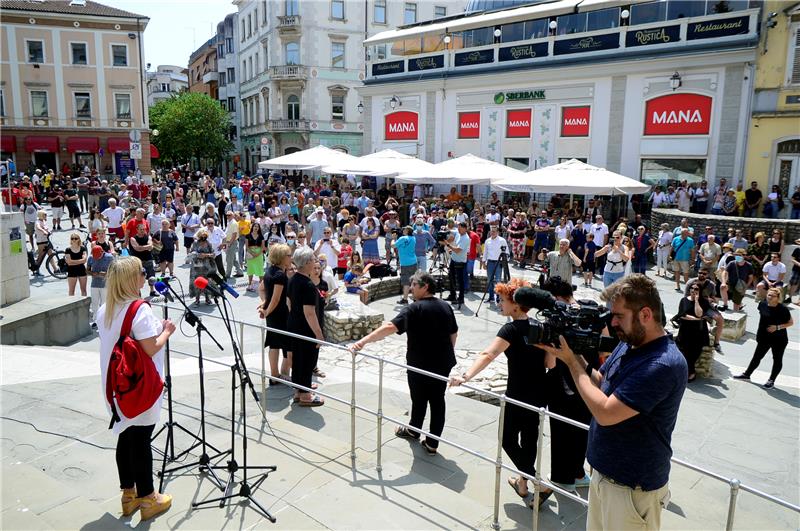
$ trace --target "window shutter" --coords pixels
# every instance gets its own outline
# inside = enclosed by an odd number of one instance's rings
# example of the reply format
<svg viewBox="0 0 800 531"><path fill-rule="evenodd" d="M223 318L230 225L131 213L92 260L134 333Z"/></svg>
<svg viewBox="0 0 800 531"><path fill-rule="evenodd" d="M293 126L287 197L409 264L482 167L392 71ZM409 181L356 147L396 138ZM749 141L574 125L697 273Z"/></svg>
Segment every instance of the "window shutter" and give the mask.
<svg viewBox="0 0 800 531"><path fill-rule="evenodd" d="M800 84L800 26L794 28L794 42L793 59L791 67L791 71L790 84Z"/></svg>

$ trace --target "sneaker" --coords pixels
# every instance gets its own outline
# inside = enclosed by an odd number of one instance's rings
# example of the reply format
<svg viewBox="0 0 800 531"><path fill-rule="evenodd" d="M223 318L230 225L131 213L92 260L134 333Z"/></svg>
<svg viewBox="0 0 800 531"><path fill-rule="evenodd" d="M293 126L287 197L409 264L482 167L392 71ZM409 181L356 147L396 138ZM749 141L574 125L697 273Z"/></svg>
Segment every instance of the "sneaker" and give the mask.
<svg viewBox="0 0 800 531"><path fill-rule="evenodd" d="M772 379L768 380L767 381L763 386L763 388L768 389L773 388L774 386L774 380L770 380Z"/></svg>
<svg viewBox="0 0 800 531"><path fill-rule="evenodd" d="M714 350L718 353L722 354L722 349L720 343L719 344L718 342L714 344Z"/></svg>
<svg viewBox="0 0 800 531"><path fill-rule="evenodd" d="M729 311L729 307L726 305L719 305L717 309L722 312L725 311Z"/></svg>
<svg viewBox="0 0 800 531"><path fill-rule="evenodd" d="M749 381L751 376L745 373L742 373L738 375L734 375L733 378L737 380L745 380Z"/></svg>
<svg viewBox="0 0 800 531"><path fill-rule="evenodd" d="M582 479L576 479L575 484L576 487L587 487L590 485L591 479L588 475L585 474Z"/></svg>
<svg viewBox="0 0 800 531"><path fill-rule="evenodd" d="M401 299L397 301L397 304L403 305L407 305L408 304L408 300L406 299L402 299L401 297Z"/></svg>

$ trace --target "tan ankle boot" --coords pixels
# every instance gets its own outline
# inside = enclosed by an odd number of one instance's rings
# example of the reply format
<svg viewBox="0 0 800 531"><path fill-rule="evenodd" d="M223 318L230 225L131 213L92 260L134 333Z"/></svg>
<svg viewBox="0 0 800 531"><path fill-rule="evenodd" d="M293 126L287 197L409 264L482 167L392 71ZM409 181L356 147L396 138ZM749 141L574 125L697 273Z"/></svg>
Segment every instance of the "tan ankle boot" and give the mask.
<svg viewBox="0 0 800 531"><path fill-rule="evenodd" d="M140 499L136 495L136 488L122 490L121 500L122 512L123 516L129 516L135 512L139 508L140 504Z"/></svg>
<svg viewBox="0 0 800 531"><path fill-rule="evenodd" d="M166 511L171 507L172 499L172 495L163 494L154 492L154 493L146 497L138 498L140 502L141 520L148 520L153 517Z"/></svg>

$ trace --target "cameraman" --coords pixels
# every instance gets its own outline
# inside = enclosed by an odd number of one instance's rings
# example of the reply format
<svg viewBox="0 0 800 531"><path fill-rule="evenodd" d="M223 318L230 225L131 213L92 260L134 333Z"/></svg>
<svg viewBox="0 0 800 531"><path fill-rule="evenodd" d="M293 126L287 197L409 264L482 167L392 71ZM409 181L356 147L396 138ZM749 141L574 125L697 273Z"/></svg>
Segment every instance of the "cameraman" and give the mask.
<svg viewBox="0 0 800 531"><path fill-rule="evenodd" d="M495 224L490 226L489 238L485 241L483 257L485 261L484 265L487 270L487 292L489 296L489 303L499 302L499 298L495 293L494 289L496 283L499 279L501 270L500 261L501 255L505 254L507 259L508 245L505 239L499 236L499 226Z"/></svg>
<svg viewBox="0 0 800 531"><path fill-rule="evenodd" d="M445 240L444 245L447 251L450 255L449 280L449 287L450 293L446 300L449 302L455 302L459 310L464 302L464 273L466 266L468 248L469 250L470 240L467 234L467 227L466 223L460 223L457 230L452 239ZM456 299L456 290L459 296Z"/></svg>
<svg viewBox="0 0 800 531"><path fill-rule="evenodd" d="M661 510L669 501L668 483L672 451L670 443L682 397L687 384L688 370L685 358L663 327L661 300L654 281L641 274L632 274L617 281L602 292L602 299L611 303L612 325L621 342L599 370L592 369L583 358L575 355L562 336L559 347L537 345L566 364L581 396L592 414L587 457L592 469L586 529L660 529Z"/></svg>
<svg viewBox="0 0 800 531"><path fill-rule="evenodd" d="M555 367L555 357L526 342L530 328L527 312L531 309L514 302L514 294L518 288L531 286L525 280L514 278L509 283L496 285L501 315L513 320L503 325L490 345L482 351L471 367L460 376L451 377L450 386L457 386L469 381L482 371L501 353L505 353L508 361L508 376L506 396L533 406L544 407L547 401L545 393L546 369ZM535 476L538 432L538 413L510 404L506 407L502 438L502 447L517 469L531 476ZM522 499L528 496L527 478L521 477L510 477L508 483ZM540 504L547 496L540 496Z"/></svg>

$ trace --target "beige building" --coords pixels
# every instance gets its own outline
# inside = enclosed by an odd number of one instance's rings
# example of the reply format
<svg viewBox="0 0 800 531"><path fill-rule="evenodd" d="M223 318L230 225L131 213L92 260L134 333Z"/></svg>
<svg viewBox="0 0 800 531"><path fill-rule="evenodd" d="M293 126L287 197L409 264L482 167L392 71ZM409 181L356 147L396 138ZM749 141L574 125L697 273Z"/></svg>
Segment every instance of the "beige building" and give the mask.
<svg viewBox="0 0 800 531"><path fill-rule="evenodd" d="M217 62L216 35L205 43L190 55L188 71L188 91L206 94L216 101L218 98L218 83L219 75L217 71Z"/></svg>
<svg viewBox="0 0 800 531"><path fill-rule="evenodd" d="M144 84L143 51L142 36L149 18L87 0L58 1L50 0L29 1L1 0L2 20L0 31L0 122L2 126L2 158L14 158L19 170L26 171L30 164L55 169L74 164L96 168L103 173L124 174L135 166L145 173L152 168ZM141 159L136 160L137 153L129 139L130 131L140 131Z"/></svg>

